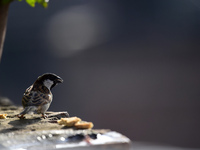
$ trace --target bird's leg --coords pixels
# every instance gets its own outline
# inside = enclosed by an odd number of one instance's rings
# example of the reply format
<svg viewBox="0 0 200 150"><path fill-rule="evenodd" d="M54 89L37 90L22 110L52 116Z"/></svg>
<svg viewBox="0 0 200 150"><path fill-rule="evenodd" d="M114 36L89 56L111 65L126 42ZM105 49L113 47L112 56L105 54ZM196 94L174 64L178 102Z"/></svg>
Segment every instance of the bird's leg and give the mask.
<svg viewBox="0 0 200 150"><path fill-rule="evenodd" d="M17 117L21 119L25 119L24 114L20 114L16 115Z"/></svg>
<svg viewBox="0 0 200 150"><path fill-rule="evenodd" d="M44 113L42 113L42 116L44 119L48 117L49 116Z"/></svg>

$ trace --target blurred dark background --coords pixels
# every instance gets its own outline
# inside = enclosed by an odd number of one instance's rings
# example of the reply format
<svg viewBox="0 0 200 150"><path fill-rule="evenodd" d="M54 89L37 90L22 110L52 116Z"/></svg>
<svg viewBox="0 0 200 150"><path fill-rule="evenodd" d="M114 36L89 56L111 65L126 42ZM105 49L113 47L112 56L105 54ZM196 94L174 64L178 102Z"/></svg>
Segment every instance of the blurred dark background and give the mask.
<svg viewBox="0 0 200 150"><path fill-rule="evenodd" d="M127 136L134 141L142 141L167 144L184 147L196 148L200 148L200 118L199 120L200 109L200 0L169 0L165 1L155 0L58 0L50 0L48 9L44 9L38 5L34 8L29 7L25 2L13 2L10 8L8 22L7 32L3 55L0 67L0 95L9 97L16 105L21 105L21 100L24 90L33 83L38 76L47 72L53 72L60 76L64 79L64 83L53 89L54 99L49 110L54 111L68 111L71 116L78 116L87 121L93 121L95 128L108 128L119 132Z"/></svg>

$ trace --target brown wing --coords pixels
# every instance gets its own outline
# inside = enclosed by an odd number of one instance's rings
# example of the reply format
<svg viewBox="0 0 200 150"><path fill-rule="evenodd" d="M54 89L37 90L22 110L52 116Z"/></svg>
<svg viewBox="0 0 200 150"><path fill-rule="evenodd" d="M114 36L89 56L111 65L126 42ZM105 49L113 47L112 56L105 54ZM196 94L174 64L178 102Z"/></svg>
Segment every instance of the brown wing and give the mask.
<svg viewBox="0 0 200 150"><path fill-rule="evenodd" d="M38 92L34 94L31 100L31 102L30 100L28 105L33 106L38 106L46 104L51 102L52 100L52 95L50 94L46 94L39 92Z"/></svg>
<svg viewBox="0 0 200 150"><path fill-rule="evenodd" d="M33 85L31 86L26 89L24 94L22 98L22 103L23 107L26 107L28 102L29 102L32 96L31 91L33 87Z"/></svg>
<svg viewBox="0 0 200 150"><path fill-rule="evenodd" d="M23 107L30 106L39 106L47 103L51 103L52 99L52 95L50 92L49 94L40 92L40 90L33 90L33 86L30 87L26 90L22 99L22 101Z"/></svg>

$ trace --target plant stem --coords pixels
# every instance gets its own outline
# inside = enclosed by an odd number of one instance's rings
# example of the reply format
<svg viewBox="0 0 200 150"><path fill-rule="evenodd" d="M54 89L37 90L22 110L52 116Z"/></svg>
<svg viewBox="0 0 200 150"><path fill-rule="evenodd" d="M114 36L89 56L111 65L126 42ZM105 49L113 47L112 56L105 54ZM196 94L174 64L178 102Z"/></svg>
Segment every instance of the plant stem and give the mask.
<svg viewBox="0 0 200 150"><path fill-rule="evenodd" d="M8 3L4 4L0 2L0 62L1 60L1 59L3 51L3 47L6 33L7 22L8 14L9 7L10 3Z"/></svg>

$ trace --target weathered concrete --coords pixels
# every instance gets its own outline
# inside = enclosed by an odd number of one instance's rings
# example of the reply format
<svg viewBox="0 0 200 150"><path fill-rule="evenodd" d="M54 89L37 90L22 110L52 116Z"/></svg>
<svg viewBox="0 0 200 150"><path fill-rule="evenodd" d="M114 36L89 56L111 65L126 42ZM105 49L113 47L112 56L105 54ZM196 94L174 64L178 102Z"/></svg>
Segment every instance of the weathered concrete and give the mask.
<svg viewBox="0 0 200 150"><path fill-rule="evenodd" d="M96 149L100 148L107 149L129 149L130 140L126 137L118 133L109 130L101 129L94 129L78 130L74 128L69 128L58 124L57 122L60 118L64 118L69 116L67 112L47 112L48 118L44 119L40 117L42 116L37 114L31 115L26 115L24 119L20 119L15 116L20 113L18 112L22 111L22 107L18 107L13 105L9 106L0 106L0 114L7 114L7 119L0 119L0 149L17 149L21 148L26 149L67 149L71 147L76 147L76 149L85 149L83 148L92 149Z"/></svg>

